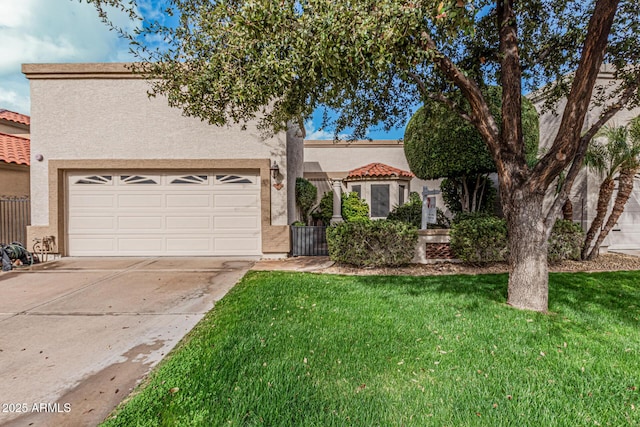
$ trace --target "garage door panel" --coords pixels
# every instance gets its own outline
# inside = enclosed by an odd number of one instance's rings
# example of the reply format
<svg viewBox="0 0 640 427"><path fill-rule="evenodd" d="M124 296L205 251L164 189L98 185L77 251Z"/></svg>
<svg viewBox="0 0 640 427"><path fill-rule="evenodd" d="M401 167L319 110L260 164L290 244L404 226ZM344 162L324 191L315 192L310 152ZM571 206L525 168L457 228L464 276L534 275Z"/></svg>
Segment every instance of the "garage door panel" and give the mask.
<svg viewBox="0 0 640 427"><path fill-rule="evenodd" d="M255 237L246 237L244 238L236 236L231 237L220 237L214 238L214 251L224 251L231 254L250 253L254 253L258 251L257 241Z"/></svg>
<svg viewBox="0 0 640 427"><path fill-rule="evenodd" d="M243 217L237 216L233 217L227 216L228 217L219 216L214 217L214 228L221 231L224 230L259 230L260 227L259 218L255 216Z"/></svg>
<svg viewBox="0 0 640 427"><path fill-rule="evenodd" d="M115 238L93 235L92 236L74 237L70 236L69 241L69 249L71 253L79 252L83 253L100 255L107 254L114 254L116 249L115 244Z"/></svg>
<svg viewBox="0 0 640 427"><path fill-rule="evenodd" d="M163 206L163 195L159 194L154 195L144 194L118 194L118 208L143 208L143 209L155 207L155 208L159 208Z"/></svg>
<svg viewBox="0 0 640 427"><path fill-rule="evenodd" d="M179 195L175 194L170 194L166 196L167 198L167 208L178 208L182 209L186 207L199 208L207 208L211 207L211 198L209 194L183 194Z"/></svg>
<svg viewBox="0 0 640 427"><path fill-rule="evenodd" d="M116 228L115 225L116 221L114 217L98 216L72 216L69 223L73 225L69 229L69 233L74 233L75 231L94 230L105 230L113 232Z"/></svg>
<svg viewBox="0 0 640 427"><path fill-rule="evenodd" d="M118 216L118 229L123 231L134 230L163 230L163 217L159 216L152 217L150 216Z"/></svg>
<svg viewBox="0 0 640 427"><path fill-rule="evenodd" d="M214 208L249 208L254 207L258 204L258 199L257 195L247 194L232 194L227 195L216 195L214 198Z"/></svg>
<svg viewBox="0 0 640 427"><path fill-rule="evenodd" d="M174 217L168 216L166 219L166 230L176 230L180 231L187 230L191 231L196 230L209 231L212 226L212 222L210 217L196 217L184 216Z"/></svg>
<svg viewBox="0 0 640 427"><path fill-rule="evenodd" d="M168 252L177 254L180 253L210 253L213 249L212 238L192 237L170 238L172 237L167 238L167 248Z"/></svg>
<svg viewBox="0 0 640 427"><path fill-rule="evenodd" d="M103 195L77 193L72 195L69 199L69 204L71 208L75 209L90 208L88 209L101 208L113 208L115 205L115 196L107 194Z"/></svg>
<svg viewBox="0 0 640 427"><path fill-rule="evenodd" d="M78 256L121 255L155 256L170 255L261 255L261 218L259 177L237 174L220 175L221 179L216 179L216 173L193 172L149 175L144 173L114 172L70 174L68 178L68 204L67 234L69 254Z"/></svg>

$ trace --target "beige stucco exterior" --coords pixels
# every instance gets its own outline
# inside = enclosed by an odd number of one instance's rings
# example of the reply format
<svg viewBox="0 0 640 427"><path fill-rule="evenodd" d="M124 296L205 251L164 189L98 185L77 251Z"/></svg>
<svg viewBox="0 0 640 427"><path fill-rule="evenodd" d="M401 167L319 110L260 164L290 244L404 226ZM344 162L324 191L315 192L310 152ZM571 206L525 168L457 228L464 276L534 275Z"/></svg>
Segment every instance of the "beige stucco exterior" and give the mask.
<svg viewBox="0 0 640 427"><path fill-rule="evenodd" d="M395 140L354 141L353 142L324 140L305 140L304 145L304 176L318 187L319 197L331 188L327 181L335 179L344 180L350 171L372 163L382 163L406 171L410 170L404 151L403 141ZM410 182L408 190L421 193L424 185L431 190L440 188L440 180L422 180L414 177ZM436 199L437 206L444 209L442 198L439 194ZM397 187L394 194L390 195L391 200L398 200ZM343 190L348 191L347 185L343 182Z"/></svg>
<svg viewBox="0 0 640 427"><path fill-rule="evenodd" d="M6 196L9 197L28 197L30 190L30 177L29 166L23 165L12 164L0 162L0 197Z"/></svg>
<svg viewBox="0 0 640 427"><path fill-rule="evenodd" d="M587 173L584 169L577 178L572 188L570 196L574 209L574 221L578 221L585 230L589 227L596 214L598 195L601 178L591 172ZM566 99L561 100L553 111L543 111L544 99L533 93L530 97L540 113L540 146L541 152L552 145L558 131L562 118L562 113L566 104ZM631 119L640 115L640 108L628 110L621 110L606 124L612 126L622 126L627 124ZM616 84L613 73L608 67L604 66L598 78L596 85L611 93ZM588 129L599 119L604 107L593 104L586 116L583 131ZM614 229L605 242L615 248L618 240L622 237L622 231ZM636 180L635 193L629 203L637 202L640 192L640 181ZM546 200L549 204L553 196L549 194ZM638 241L636 248L640 248L640 241Z"/></svg>
<svg viewBox="0 0 640 427"><path fill-rule="evenodd" d="M169 107L165 98L148 98L148 82L129 72L124 64L24 64L23 71L31 82L31 163L32 224L28 238L40 235L55 235L64 255L65 193L65 173L74 170L200 170L222 169L259 172L261 182L263 254L285 253L289 251L288 224L290 220L289 206L294 202L290 176L300 167L288 162L287 153L297 154L302 148L302 141L295 129L266 139L258 130L255 123L248 123L244 131L240 125L220 127L212 126L197 118L184 117L179 109ZM270 166L275 161L281 171L275 179L271 177ZM35 161L40 154L44 160Z"/></svg>

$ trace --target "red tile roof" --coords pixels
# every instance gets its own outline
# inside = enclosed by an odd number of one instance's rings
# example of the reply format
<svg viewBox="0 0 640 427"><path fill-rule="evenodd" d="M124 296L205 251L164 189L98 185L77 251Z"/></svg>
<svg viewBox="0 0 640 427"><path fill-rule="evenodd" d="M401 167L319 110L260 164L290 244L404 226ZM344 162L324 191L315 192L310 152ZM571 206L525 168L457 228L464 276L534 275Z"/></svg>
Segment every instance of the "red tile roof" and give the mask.
<svg viewBox="0 0 640 427"><path fill-rule="evenodd" d="M414 174L408 171L406 171L380 163L372 163L365 166L353 170L349 172L347 179L353 179L369 177L374 178L394 178L392 177L400 178L404 177L409 178L413 178Z"/></svg>
<svg viewBox="0 0 640 427"><path fill-rule="evenodd" d="M2 119L18 123L29 126L30 124L30 117L26 115L18 113L4 109L0 109L0 119Z"/></svg>
<svg viewBox="0 0 640 427"><path fill-rule="evenodd" d="M30 141L29 139L6 134L0 132L0 161L8 163L13 163L26 165L30 165Z"/></svg>

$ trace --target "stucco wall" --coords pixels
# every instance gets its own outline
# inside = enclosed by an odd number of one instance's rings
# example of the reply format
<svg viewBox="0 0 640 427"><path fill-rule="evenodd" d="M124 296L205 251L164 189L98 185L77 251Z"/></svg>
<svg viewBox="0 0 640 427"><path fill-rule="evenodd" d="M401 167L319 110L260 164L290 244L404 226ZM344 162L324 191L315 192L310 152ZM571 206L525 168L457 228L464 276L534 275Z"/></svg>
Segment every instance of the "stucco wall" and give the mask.
<svg viewBox="0 0 640 427"><path fill-rule="evenodd" d="M148 98L147 93L149 86L145 80L115 74L111 76L107 73L122 64L76 64L43 65L29 64L23 68L31 81L31 157L41 154L44 158L43 162L32 161L31 182L33 225L45 225L49 222L48 181L48 160L105 159L267 159L277 162L280 168L282 188L271 187L271 225L287 225L287 188L286 134L282 133L270 138L263 138L254 123L249 123L244 131L238 126L215 127L197 118L183 117L180 109L168 107L165 98ZM76 75L83 70L106 73L80 76ZM57 68L63 72L55 74Z"/></svg>
<svg viewBox="0 0 640 427"><path fill-rule="evenodd" d="M404 153L404 147L402 141L390 140L358 141L352 142L341 142L306 140L305 144L304 157L304 176L311 180L318 188L319 196L330 189L329 185L323 182L323 177L328 178L342 179L346 177L349 171L376 162L383 163L393 167L408 171L410 169ZM410 191L421 193L425 184L431 190L439 190L440 180L422 180L414 177L410 183ZM442 198L439 194L436 198L436 205L444 210ZM343 189L347 191L347 187L343 185ZM397 200L397 195L391 200Z"/></svg>
<svg viewBox="0 0 640 427"><path fill-rule="evenodd" d="M591 171L583 170L574 183L570 196L574 209L574 221L579 221L585 230L589 227L596 213L599 188L602 179ZM555 139L561 123L563 110L566 104L566 99L561 100L553 111L543 111L543 100L534 94L531 98L540 113L540 148L543 150L550 147ZM631 119L640 115L640 108L619 111L606 125L613 126L622 126L627 124ZM605 88L608 93L616 86L613 76L605 66L600 74L596 84ZM586 116L583 131L589 129L598 119L605 106L596 106L592 101L592 105ZM611 231L609 238L611 245L615 246L616 236L621 231ZM550 190L545 203L550 204L554 194ZM636 179L636 194L640 191L637 187L639 183ZM640 248L640 241L637 246Z"/></svg>
<svg viewBox="0 0 640 427"><path fill-rule="evenodd" d="M24 197L29 196L30 192L29 167L25 165L5 164L7 163L0 162L0 197L4 196L15 197Z"/></svg>

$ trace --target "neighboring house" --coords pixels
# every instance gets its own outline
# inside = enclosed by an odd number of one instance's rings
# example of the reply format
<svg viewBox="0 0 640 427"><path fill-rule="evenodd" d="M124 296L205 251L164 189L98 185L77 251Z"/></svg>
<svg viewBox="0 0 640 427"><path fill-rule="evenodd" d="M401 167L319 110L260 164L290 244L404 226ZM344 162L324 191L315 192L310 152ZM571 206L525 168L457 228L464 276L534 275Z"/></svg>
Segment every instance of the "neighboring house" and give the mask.
<svg viewBox="0 0 640 427"><path fill-rule="evenodd" d="M356 192L360 197L366 201L370 208L370 217L375 219L386 218L393 207L402 205L409 200L410 183L414 176L411 172L406 171L380 163L371 163L360 168L355 169L350 172L344 180L348 192Z"/></svg>
<svg viewBox="0 0 640 427"><path fill-rule="evenodd" d="M24 64L23 72L31 82L31 115L34 121L31 138L34 161L31 170L32 223L28 230L28 238L54 235L63 256L137 256L253 255L280 256L289 252L289 225L295 218L294 184L296 176L302 176L302 140L296 127L265 140L252 122L243 131L241 126L215 127L197 118L184 117L180 109L168 107L166 99L147 97L148 83L139 76L131 73L124 64Z"/></svg>
<svg viewBox="0 0 640 427"><path fill-rule="evenodd" d="M617 224L605 241L611 250L640 249L640 178L636 177L633 193L626 205L624 211ZM579 222L585 230L589 227L596 214L599 188L602 179L593 173L583 171L575 181L570 196L574 210L574 221ZM562 116L554 111L548 111L541 114L540 119L540 148L544 151L545 147L551 146L559 128ZM640 115L640 107L630 110L623 110L616 114L607 124L611 126L619 126L626 125L631 119ZM608 67L604 66L599 76L596 84L611 92L615 86L615 77ZM584 126L585 131L598 120L603 107L595 106L587 114ZM538 111L542 111L543 99L533 94L531 98ZM566 101L561 101L555 111L563 112Z"/></svg>
<svg viewBox="0 0 640 427"><path fill-rule="evenodd" d="M29 171L30 157L30 117L25 115L2 109L0 109L0 197L28 197L30 190L30 175Z"/></svg>
<svg viewBox="0 0 640 427"><path fill-rule="evenodd" d="M427 186L430 190L439 189L439 180L424 181L415 177L409 172L409 166L404 153L404 146L402 140L346 141L316 140L304 140L304 177L318 187L318 199L326 192L331 191L333 182L339 181L343 191L356 191L360 184L361 196L367 201L374 218L384 217L384 212L407 201L409 192L422 192L423 186ZM371 185L387 185L390 179L394 184L389 187L388 198L384 187L371 187ZM442 198L437 196L438 207L443 207ZM372 191L376 193L372 200ZM379 163L379 167L371 166ZM403 191L399 190L404 185Z"/></svg>

